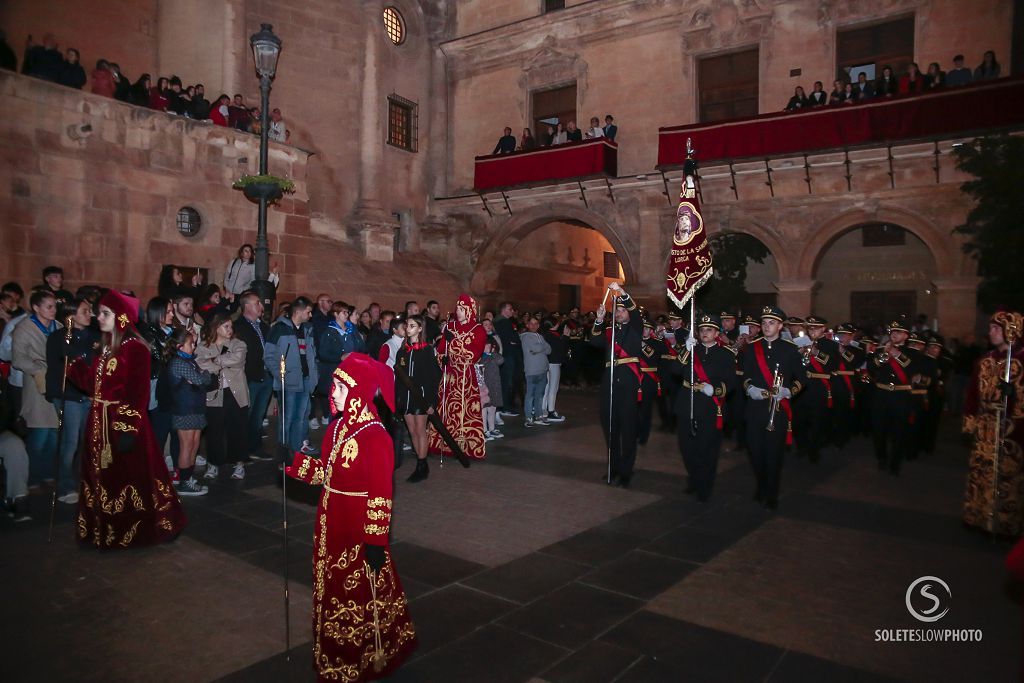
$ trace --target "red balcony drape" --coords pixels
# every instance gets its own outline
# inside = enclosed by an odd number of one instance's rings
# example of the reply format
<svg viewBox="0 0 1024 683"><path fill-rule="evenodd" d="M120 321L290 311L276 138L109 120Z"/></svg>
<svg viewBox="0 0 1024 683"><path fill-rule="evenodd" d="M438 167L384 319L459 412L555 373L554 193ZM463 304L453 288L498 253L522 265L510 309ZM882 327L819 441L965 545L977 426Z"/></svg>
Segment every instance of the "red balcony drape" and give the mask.
<svg viewBox="0 0 1024 683"><path fill-rule="evenodd" d="M617 143L603 138L599 138L510 154L480 156L475 158L474 189L478 191L536 183L600 176L615 177L617 170Z"/></svg>

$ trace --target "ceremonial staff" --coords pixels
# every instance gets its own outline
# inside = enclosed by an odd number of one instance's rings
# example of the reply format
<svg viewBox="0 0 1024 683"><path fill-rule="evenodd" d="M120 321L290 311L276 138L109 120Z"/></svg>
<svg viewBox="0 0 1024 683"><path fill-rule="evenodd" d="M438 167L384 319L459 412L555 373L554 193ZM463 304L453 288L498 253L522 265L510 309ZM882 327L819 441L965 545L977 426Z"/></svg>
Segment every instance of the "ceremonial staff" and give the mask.
<svg viewBox="0 0 1024 683"><path fill-rule="evenodd" d="M697 423L694 414L694 400L695 396L694 385L694 371L696 348L696 341L694 333L695 323L695 294L690 301L690 320L689 339L693 341L689 344L690 360L690 388L691 394L689 404L690 419L689 424L690 433L692 437L697 437Z"/></svg>
<svg viewBox="0 0 1024 683"><path fill-rule="evenodd" d="M283 552L284 562L283 566L284 588L285 644L286 662L290 662L290 613L288 553L289 545L287 499L287 483L288 475L283 471L286 466L288 452L287 429L287 422L285 418L285 394L286 356L290 348L290 343L280 357L279 371L281 388L279 412L281 443L286 454L285 462L282 466L282 502L283 524Z"/></svg>
<svg viewBox="0 0 1024 683"><path fill-rule="evenodd" d="M65 321L65 334L64 339L66 346L64 355L61 388L61 400L58 412L58 425L57 442L54 463L55 480L51 500L51 508L50 512L47 543L52 542L56 505L60 479L61 447L64 431L64 414L67 397L67 372L69 361L69 354L73 331L73 316L68 315Z"/></svg>
<svg viewBox="0 0 1024 683"><path fill-rule="evenodd" d="M612 443L613 435L614 389L615 353L615 331L616 333L615 318L617 299L617 295L612 292L611 297L612 309L611 307L611 326L609 352L610 359L609 364L609 406L608 429L607 472L606 479L606 483L611 484ZM613 290L609 287L600 308L604 310L604 303Z"/></svg>
<svg viewBox="0 0 1024 683"><path fill-rule="evenodd" d="M993 476L993 503L991 515L992 521L993 542L995 538L995 519L999 506L999 479L1003 442L1008 432L1009 410L1009 396L1013 345L1020 332L1016 323L1012 316L1007 316L1003 327L1004 333L1004 340L1007 346L1003 379L1001 386L1002 398L1002 403L997 416L995 432L995 446Z"/></svg>

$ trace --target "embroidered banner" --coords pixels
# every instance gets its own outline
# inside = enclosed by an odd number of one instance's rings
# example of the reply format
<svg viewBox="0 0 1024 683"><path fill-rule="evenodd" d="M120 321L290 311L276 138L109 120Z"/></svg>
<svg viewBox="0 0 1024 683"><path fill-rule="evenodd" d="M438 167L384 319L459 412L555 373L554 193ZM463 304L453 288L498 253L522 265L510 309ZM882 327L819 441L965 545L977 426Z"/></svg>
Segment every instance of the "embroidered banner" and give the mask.
<svg viewBox="0 0 1024 683"><path fill-rule="evenodd" d="M692 159L693 150L688 140L687 160L685 164L679 204L676 212L675 223L666 280L668 296L677 307L683 308L699 287L706 283L713 275L712 256L700 208L696 185L697 163Z"/></svg>

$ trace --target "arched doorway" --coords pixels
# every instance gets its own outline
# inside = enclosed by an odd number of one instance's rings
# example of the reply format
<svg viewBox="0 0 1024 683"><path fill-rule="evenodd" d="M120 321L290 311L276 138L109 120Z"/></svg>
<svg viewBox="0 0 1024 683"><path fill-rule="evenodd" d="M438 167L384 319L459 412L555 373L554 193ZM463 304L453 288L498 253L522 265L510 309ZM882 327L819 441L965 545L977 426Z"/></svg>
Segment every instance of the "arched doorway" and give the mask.
<svg viewBox="0 0 1024 683"><path fill-rule="evenodd" d="M500 224L477 260L469 289L486 306L493 306L503 299L515 300L521 307L562 310L574 303L589 308L598 305L612 279L628 283L635 281L635 269L618 232L605 216L575 205L548 204L517 212Z"/></svg>
<svg viewBox="0 0 1024 683"><path fill-rule="evenodd" d="M779 278L779 266L769 246L756 236L745 232L731 231L712 234L710 239L714 260L715 277L697 294L697 305L700 309L716 312L728 310L739 315L756 314L763 306L777 303L778 293L774 284Z"/></svg>
<svg viewBox="0 0 1024 683"><path fill-rule="evenodd" d="M898 315L924 316L928 324L932 324L937 314L937 300L934 283L937 275L936 259L928 245L912 231L896 223L874 221L855 225L834 237L820 252L812 276L819 284L815 297L814 313L824 316L834 323L849 321L868 330L876 330Z"/></svg>
<svg viewBox="0 0 1024 683"><path fill-rule="evenodd" d="M614 247L601 233L585 223L573 220L552 222L540 226L520 241L501 266L497 276L496 289L503 298L509 299L530 310L540 309L566 311L575 306L591 306L601 299L608 285L613 281L623 282L625 278L623 268Z"/></svg>

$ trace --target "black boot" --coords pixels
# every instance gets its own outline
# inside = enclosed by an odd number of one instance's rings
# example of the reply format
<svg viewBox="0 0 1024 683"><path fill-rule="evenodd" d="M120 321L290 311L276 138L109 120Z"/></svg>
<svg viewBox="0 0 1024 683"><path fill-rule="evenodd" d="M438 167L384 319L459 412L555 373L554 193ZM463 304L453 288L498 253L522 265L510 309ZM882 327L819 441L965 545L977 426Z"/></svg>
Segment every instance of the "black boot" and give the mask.
<svg viewBox="0 0 1024 683"><path fill-rule="evenodd" d="M426 458L422 459L418 459L416 463L416 467L413 473L408 477L407 481L411 483L417 483L428 478L429 474L429 468Z"/></svg>

